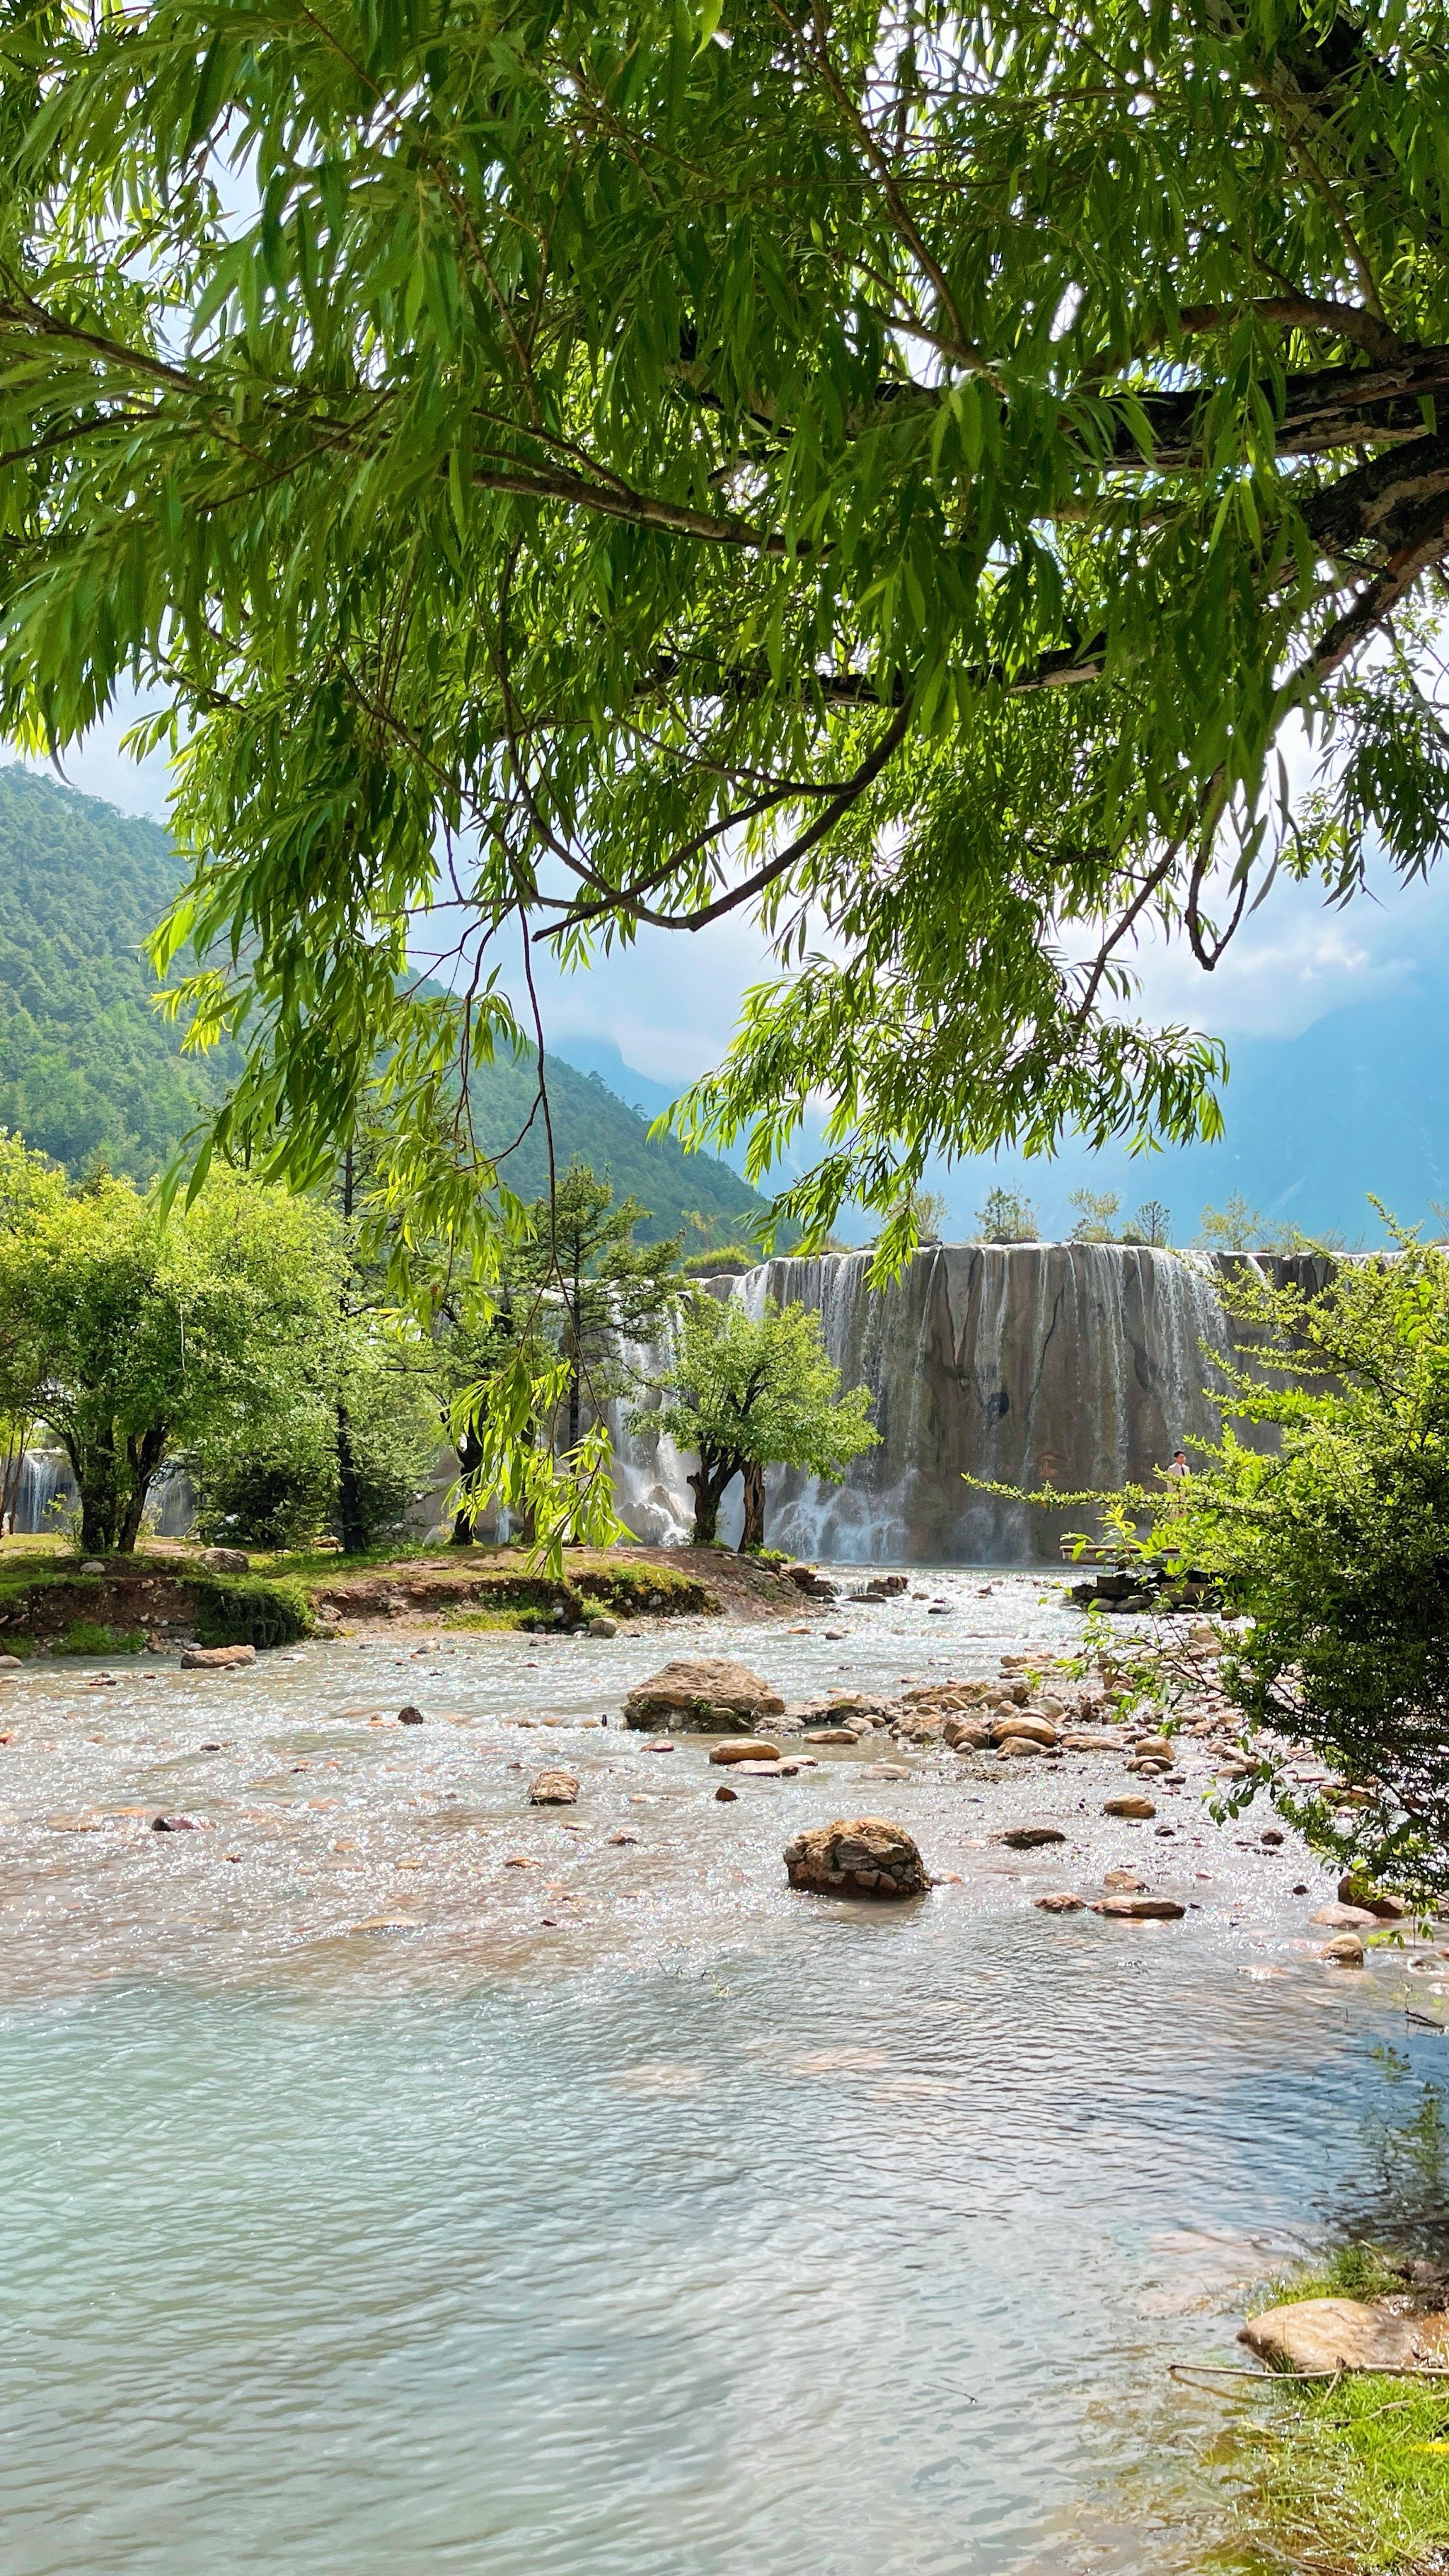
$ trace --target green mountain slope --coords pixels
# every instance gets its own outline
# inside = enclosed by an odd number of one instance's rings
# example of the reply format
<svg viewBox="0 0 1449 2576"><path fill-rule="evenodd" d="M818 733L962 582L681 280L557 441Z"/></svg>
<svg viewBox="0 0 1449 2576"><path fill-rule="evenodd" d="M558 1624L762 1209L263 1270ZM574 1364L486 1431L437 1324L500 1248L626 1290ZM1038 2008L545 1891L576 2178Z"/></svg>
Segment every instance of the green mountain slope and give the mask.
<svg viewBox="0 0 1449 2576"><path fill-rule="evenodd" d="M547 1087L556 1161L560 1173L575 1154L611 1179L618 1198L633 1193L650 1212L651 1221L639 1229L652 1239L679 1231L689 1212L711 1220L711 1240L729 1240L729 1230L764 1212L766 1200L723 1162L702 1154L688 1155L673 1138L650 1139L646 1120L611 1092L597 1075L585 1075L555 1056L547 1059ZM536 1066L531 1059L479 1068L472 1078L479 1140L490 1153L510 1147L530 1117L536 1090ZM522 1141L500 1166L508 1186L526 1200L542 1194L548 1183L548 1149L542 1118L536 1115ZM692 1231L686 1254L705 1239Z"/></svg>
<svg viewBox="0 0 1449 2576"><path fill-rule="evenodd" d="M151 1177L229 1079L235 1062L228 1051L203 1062L182 1058L178 1032L150 1006L155 983L140 950L180 882L177 858L166 831L16 766L0 770L0 1121L77 1174L97 1156L137 1180ZM651 1213L648 1235L674 1233L693 1210L710 1220L716 1241L763 1209L761 1196L724 1164L706 1156L687 1156L674 1140L650 1141L645 1120L593 1077L550 1059L547 1082L559 1168L577 1154L611 1177L618 1196L633 1192ZM491 1151L509 1145L529 1118L535 1089L533 1063L502 1063L476 1071L474 1093L479 1140ZM530 1199L547 1187L547 1147L541 1119L503 1166L512 1189Z"/></svg>
<svg viewBox="0 0 1449 2576"><path fill-rule="evenodd" d="M142 1178L154 1173L224 1079L225 1068L182 1059L179 1034L150 1008L154 978L139 952L178 885L179 868L166 832L14 766L0 771L0 1122L76 1172L101 1155L118 1171Z"/></svg>

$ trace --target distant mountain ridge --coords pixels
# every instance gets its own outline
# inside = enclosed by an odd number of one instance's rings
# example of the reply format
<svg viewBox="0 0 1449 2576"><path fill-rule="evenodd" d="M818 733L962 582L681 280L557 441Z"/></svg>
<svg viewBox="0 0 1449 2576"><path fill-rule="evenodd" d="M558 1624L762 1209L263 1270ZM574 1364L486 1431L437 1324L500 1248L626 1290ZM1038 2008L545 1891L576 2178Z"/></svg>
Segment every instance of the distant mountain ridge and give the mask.
<svg viewBox="0 0 1449 2576"><path fill-rule="evenodd" d="M0 771L0 1122L77 1174L99 1159L137 1180L152 1178L233 1077L239 1060L229 1047L197 1060L181 1055L181 1032L153 1009L155 981L143 956L144 943L179 888L181 864L165 830L15 765ZM642 1232L654 1236L678 1232L696 1212L718 1240L739 1233L767 1203L725 1163L647 1135L647 1120L598 1079L550 1057L548 1087L556 1157L562 1167L578 1154L652 1212ZM492 1152L511 1145L528 1120L536 1085L532 1060L476 1068L472 1092L480 1141ZM503 1167L510 1186L523 1198L547 1188L548 1151L543 1122L536 1118ZM692 1231L687 1250L704 1240Z"/></svg>
<svg viewBox="0 0 1449 2576"><path fill-rule="evenodd" d="M1292 1038L1248 1037L1229 1041L1230 1077L1221 1094L1226 1131L1223 1141L1132 1157L1123 1147L1094 1153L1068 1139L1055 1157L1030 1161L1010 1154L935 1167L928 1184L945 1199L947 1239L968 1240L987 1192L999 1185L1019 1190L1032 1203L1047 1238L1068 1237L1076 1217L1070 1194L1080 1188L1117 1195L1125 1222L1150 1198L1168 1206L1173 1242L1191 1243L1204 1210L1239 1194L1266 1219L1373 1242L1383 1235L1369 1193L1404 1222L1436 1225L1435 1203L1449 1204L1449 1010L1443 990L1426 976L1393 997L1341 1005ZM618 1092L655 1116L684 1085L663 1085L626 1064L612 1040L564 1038L558 1043L573 1063L595 1065ZM796 1151L802 1165L818 1142L821 1121L808 1118ZM868 1231L842 1220L841 1233Z"/></svg>

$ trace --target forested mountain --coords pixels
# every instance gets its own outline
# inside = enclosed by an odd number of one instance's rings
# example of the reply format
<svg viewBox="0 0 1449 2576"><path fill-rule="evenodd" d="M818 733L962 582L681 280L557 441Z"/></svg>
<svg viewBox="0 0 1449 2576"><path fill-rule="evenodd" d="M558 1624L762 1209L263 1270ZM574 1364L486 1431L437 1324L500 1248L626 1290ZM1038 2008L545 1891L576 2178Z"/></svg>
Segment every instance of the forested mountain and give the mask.
<svg viewBox="0 0 1449 2576"><path fill-rule="evenodd" d="M150 1007L155 982L140 947L176 890L180 870L165 831L14 766L0 771L0 1122L76 1172L101 1156L118 1172L145 1178L158 1168L224 1079L226 1067L182 1058L179 1034Z"/></svg>
<svg viewBox="0 0 1449 2576"><path fill-rule="evenodd" d="M176 854L165 830L19 767L0 769L0 1121L76 1173L98 1159L139 1180L152 1176L227 1081L234 1062L228 1052L203 1061L182 1057L179 1032L151 1006L155 983L141 949L180 881ZM562 1167L577 1153L651 1210L650 1235L674 1232L697 1211L720 1241L764 1209L762 1197L723 1163L647 1137L647 1122L596 1079L550 1059L548 1085L556 1154ZM477 1071L475 1100L480 1138L490 1150L510 1144L529 1117L534 1091L534 1065L510 1062ZM537 1118L504 1167L511 1187L530 1198L547 1185L547 1146L542 1120Z"/></svg>

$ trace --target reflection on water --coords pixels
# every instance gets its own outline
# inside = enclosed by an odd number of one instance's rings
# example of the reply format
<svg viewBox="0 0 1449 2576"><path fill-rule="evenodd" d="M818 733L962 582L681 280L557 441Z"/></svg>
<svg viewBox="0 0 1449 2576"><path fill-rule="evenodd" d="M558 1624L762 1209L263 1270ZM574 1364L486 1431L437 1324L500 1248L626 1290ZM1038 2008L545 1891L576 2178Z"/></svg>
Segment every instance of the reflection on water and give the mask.
<svg viewBox="0 0 1449 2576"><path fill-rule="evenodd" d="M778 1851L798 1816L840 1806L838 1778L744 1784L737 1808L715 1810L702 1754L599 1745L572 1860L559 1822L525 1813L511 1727L377 1731L342 1717L342 1648L202 1699L172 1674L105 1696L88 1753L65 1733L60 1682L25 1778L51 1797L45 1762L69 1762L85 1796L156 1692L142 1760L187 1762L203 1722L229 1747L207 1837L52 1836L12 1785L11 1891L59 1847L84 1962L67 1968L65 1924L9 1919L10 2006L0 2019L0 2436L6 2576L322 2576L484 2570L502 2576L1080 2576L1198 2568L1224 2510L1197 2452L1221 2410L1166 2390L1170 2359L1231 2355L1243 2287L1340 2219L1433 2181L1439 2040L1401 2037L1386 1976L1335 1980L1300 1947L1301 1919L1263 1856L1212 1844L1202 1912L1179 1925L1124 1928L1033 1911L1031 1872L982 1847L986 1816L1027 1793L925 1763L898 1793L964 1878L899 1914L816 1904L781 1890ZM565 1665L484 1664L488 1639L445 1659L448 1708L495 1726L526 1688L558 1715ZM402 1860L426 1857L415 1934L354 1935L322 1864L357 1842L367 1911L394 1910ZM531 1872L505 1869L526 1845L586 1918L545 1932ZM1080 1766L1065 1766L1031 1793L1096 1836ZM749 1652L766 1672L825 1646L755 1633ZM241 1834L240 1807L281 1818L282 1846ZM1264 1984L1239 1974L1258 1944L1288 1973ZM641 1846L610 1846L616 1816L643 1817ZM1191 1817L1165 1863L1191 1879ZM390 1684L393 1648L354 1659ZM877 1638L868 1653L903 1669L898 1638ZM293 1773L281 1755L342 1767Z"/></svg>

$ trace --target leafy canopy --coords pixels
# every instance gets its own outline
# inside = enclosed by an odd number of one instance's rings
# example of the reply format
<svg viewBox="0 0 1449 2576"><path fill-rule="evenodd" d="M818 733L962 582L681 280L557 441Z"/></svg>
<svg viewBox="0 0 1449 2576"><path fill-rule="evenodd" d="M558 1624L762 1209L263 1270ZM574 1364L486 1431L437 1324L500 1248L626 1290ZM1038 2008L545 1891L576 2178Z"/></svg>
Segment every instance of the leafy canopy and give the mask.
<svg viewBox="0 0 1449 2576"><path fill-rule="evenodd" d="M631 1414L631 1430L669 1437L682 1449L698 1454L699 1468L688 1478L696 1497L696 1543L713 1539L719 1503L735 1476L776 1463L798 1467L837 1482L853 1459L880 1439L868 1417L873 1400L867 1385L841 1393L839 1371L824 1349L819 1315L797 1302L782 1307L768 1297L757 1316L738 1297L722 1300L697 1292L683 1312L674 1367L660 1382L665 1401Z"/></svg>
<svg viewBox="0 0 1449 2576"><path fill-rule="evenodd" d="M1186 936L1205 967L1278 863L1351 895L1370 839L1406 877L1432 863L1449 813L1449 755L1428 643L1449 533L1448 8L1423 0L1090 0L1068 16L1019 0L836 0L528 0L104 0L91 11L13 0L0 54L0 721L32 742L70 741L130 677L163 693L180 765L176 820L195 872L157 953L165 965L189 939L225 961L191 990L198 1037L236 1036L249 1062L217 1133L310 1177L385 1052L399 1145L392 1185L433 1220L469 1218L477 1147L461 1112L451 1157L416 1142L456 1076L516 1034L497 960L509 924L576 963L639 932L753 914L785 975L751 997L730 1060L693 1095L693 1131L750 1138L755 1172L795 1133L812 1090L836 1104L821 1162L787 1193L792 1212L821 1232L851 1190L886 1214L885 1254L905 1246L928 1152L1216 1133L1217 1047L1131 1010L1131 939L1155 920ZM441 869L461 999L405 985L408 930L438 896ZM1328 765L1302 793L1276 754L1301 715Z"/></svg>
<svg viewBox="0 0 1449 2576"><path fill-rule="evenodd" d="M165 1224L155 1200L108 1176L73 1191L42 1173L30 1188L8 1186L29 1178L7 1152L0 1218L0 1312L7 1320L0 1351L0 1406L11 1415L45 1422L68 1452L80 1491L83 1543L88 1549L134 1548L152 1481L163 1464L198 1443L237 1445L304 1399L333 1356L341 1264L334 1228L317 1205L223 1172L185 1215Z"/></svg>

